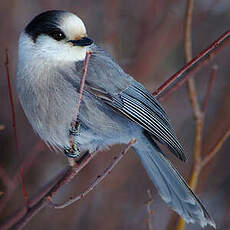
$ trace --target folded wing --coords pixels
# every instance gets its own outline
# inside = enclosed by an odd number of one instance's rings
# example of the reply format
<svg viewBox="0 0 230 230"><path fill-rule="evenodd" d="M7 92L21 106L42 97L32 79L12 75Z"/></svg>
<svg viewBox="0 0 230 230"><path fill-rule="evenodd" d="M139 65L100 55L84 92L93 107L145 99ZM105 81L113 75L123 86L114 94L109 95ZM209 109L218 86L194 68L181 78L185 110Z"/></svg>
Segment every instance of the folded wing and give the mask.
<svg viewBox="0 0 230 230"><path fill-rule="evenodd" d="M109 105L113 108L117 110L130 119L137 123L150 133L151 136L167 146L177 157L183 161L187 160L186 159L183 148L179 142L164 110L157 101L141 84L136 83L131 85L119 93L117 94L110 94L106 92L97 91L96 88L92 89L94 93L103 100Z"/></svg>

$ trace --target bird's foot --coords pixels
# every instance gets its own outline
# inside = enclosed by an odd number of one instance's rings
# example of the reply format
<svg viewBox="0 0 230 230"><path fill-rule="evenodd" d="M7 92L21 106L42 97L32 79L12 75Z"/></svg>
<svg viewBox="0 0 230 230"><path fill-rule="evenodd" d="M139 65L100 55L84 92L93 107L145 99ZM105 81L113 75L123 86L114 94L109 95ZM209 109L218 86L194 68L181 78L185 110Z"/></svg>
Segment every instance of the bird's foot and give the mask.
<svg viewBox="0 0 230 230"><path fill-rule="evenodd" d="M69 132L70 142L73 144L70 144L70 147L66 147L64 148L64 152L67 157L76 159L77 160L81 158L81 154L79 148L78 149L78 144L75 138L76 137L80 135L80 123L77 121L73 121L71 124L71 129L70 127Z"/></svg>
<svg viewBox="0 0 230 230"><path fill-rule="evenodd" d="M76 144L72 144L74 145L71 147L65 147L64 150L65 155L70 158L80 159L81 158L81 154L79 149Z"/></svg>
<svg viewBox="0 0 230 230"><path fill-rule="evenodd" d="M80 124L77 120L76 122L72 122L71 127L69 130L69 135L72 136L70 135L75 136L79 136L80 134Z"/></svg>

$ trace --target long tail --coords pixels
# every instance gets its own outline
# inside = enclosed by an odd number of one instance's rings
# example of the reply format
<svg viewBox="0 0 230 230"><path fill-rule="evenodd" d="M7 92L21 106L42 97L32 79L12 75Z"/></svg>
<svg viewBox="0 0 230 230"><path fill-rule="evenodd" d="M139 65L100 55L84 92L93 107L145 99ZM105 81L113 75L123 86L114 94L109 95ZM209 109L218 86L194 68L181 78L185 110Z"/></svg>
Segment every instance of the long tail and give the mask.
<svg viewBox="0 0 230 230"><path fill-rule="evenodd" d="M157 145L148 134L143 134L137 142L133 147L140 159L150 178L157 188L162 199L171 207L188 223L197 223L204 227L208 224L216 228L215 224L213 220L210 216L205 208L200 201L193 192L188 186L182 177L166 157L161 151Z"/></svg>

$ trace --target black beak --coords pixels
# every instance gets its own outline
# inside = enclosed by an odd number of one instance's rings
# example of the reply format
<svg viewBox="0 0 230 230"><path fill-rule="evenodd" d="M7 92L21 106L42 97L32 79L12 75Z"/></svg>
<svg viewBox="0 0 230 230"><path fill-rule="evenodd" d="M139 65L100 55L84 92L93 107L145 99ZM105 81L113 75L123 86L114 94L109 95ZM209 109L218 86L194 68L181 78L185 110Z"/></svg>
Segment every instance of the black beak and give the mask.
<svg viewBox="0 0 230 230"><path fill-rule="evenodd" d="M74 45L72 46L81 46L82 47L91 45L93 42L92 40L87 37L84 37L78 40L71 40L67 41L70 42Z"/></svg>

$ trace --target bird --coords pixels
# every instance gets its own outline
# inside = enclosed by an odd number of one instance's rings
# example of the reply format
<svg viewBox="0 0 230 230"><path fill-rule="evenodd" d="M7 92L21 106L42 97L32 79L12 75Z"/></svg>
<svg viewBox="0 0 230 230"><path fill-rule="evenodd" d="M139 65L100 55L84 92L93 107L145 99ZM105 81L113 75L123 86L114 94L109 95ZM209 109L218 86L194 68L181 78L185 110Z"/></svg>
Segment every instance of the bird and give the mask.
<svg viewBox="0 0 230 230"><path fill-rule="evenodd" d="M92 39L88 37L86 28L82 20L73 13L61 10L50 10L41 13L33 18L26 26L20 35L18 45L18 60L16 78L16 85L18 97L25 114L35 131L48 146L61 151L69 158L77 158L84 153L92 154L116 144L127 144L133 137L137 140L132 146L151 180L157 189L162 199L188 223L196 223L203 227L209 225L215 228L215 223L200 200L193 192L179 173L159 147L159 143L164 145L178 158L182 161L186 161L186 154L173 129L166 112L153 95L141 84L123 70L109 53L95 43ZM87 51L91 53L88 66L76 127L71 128L75 118L75 111L77 102L80 96L79 90L85 58ZM74 137L74 145L70 147L70 134Z"/></svg>

